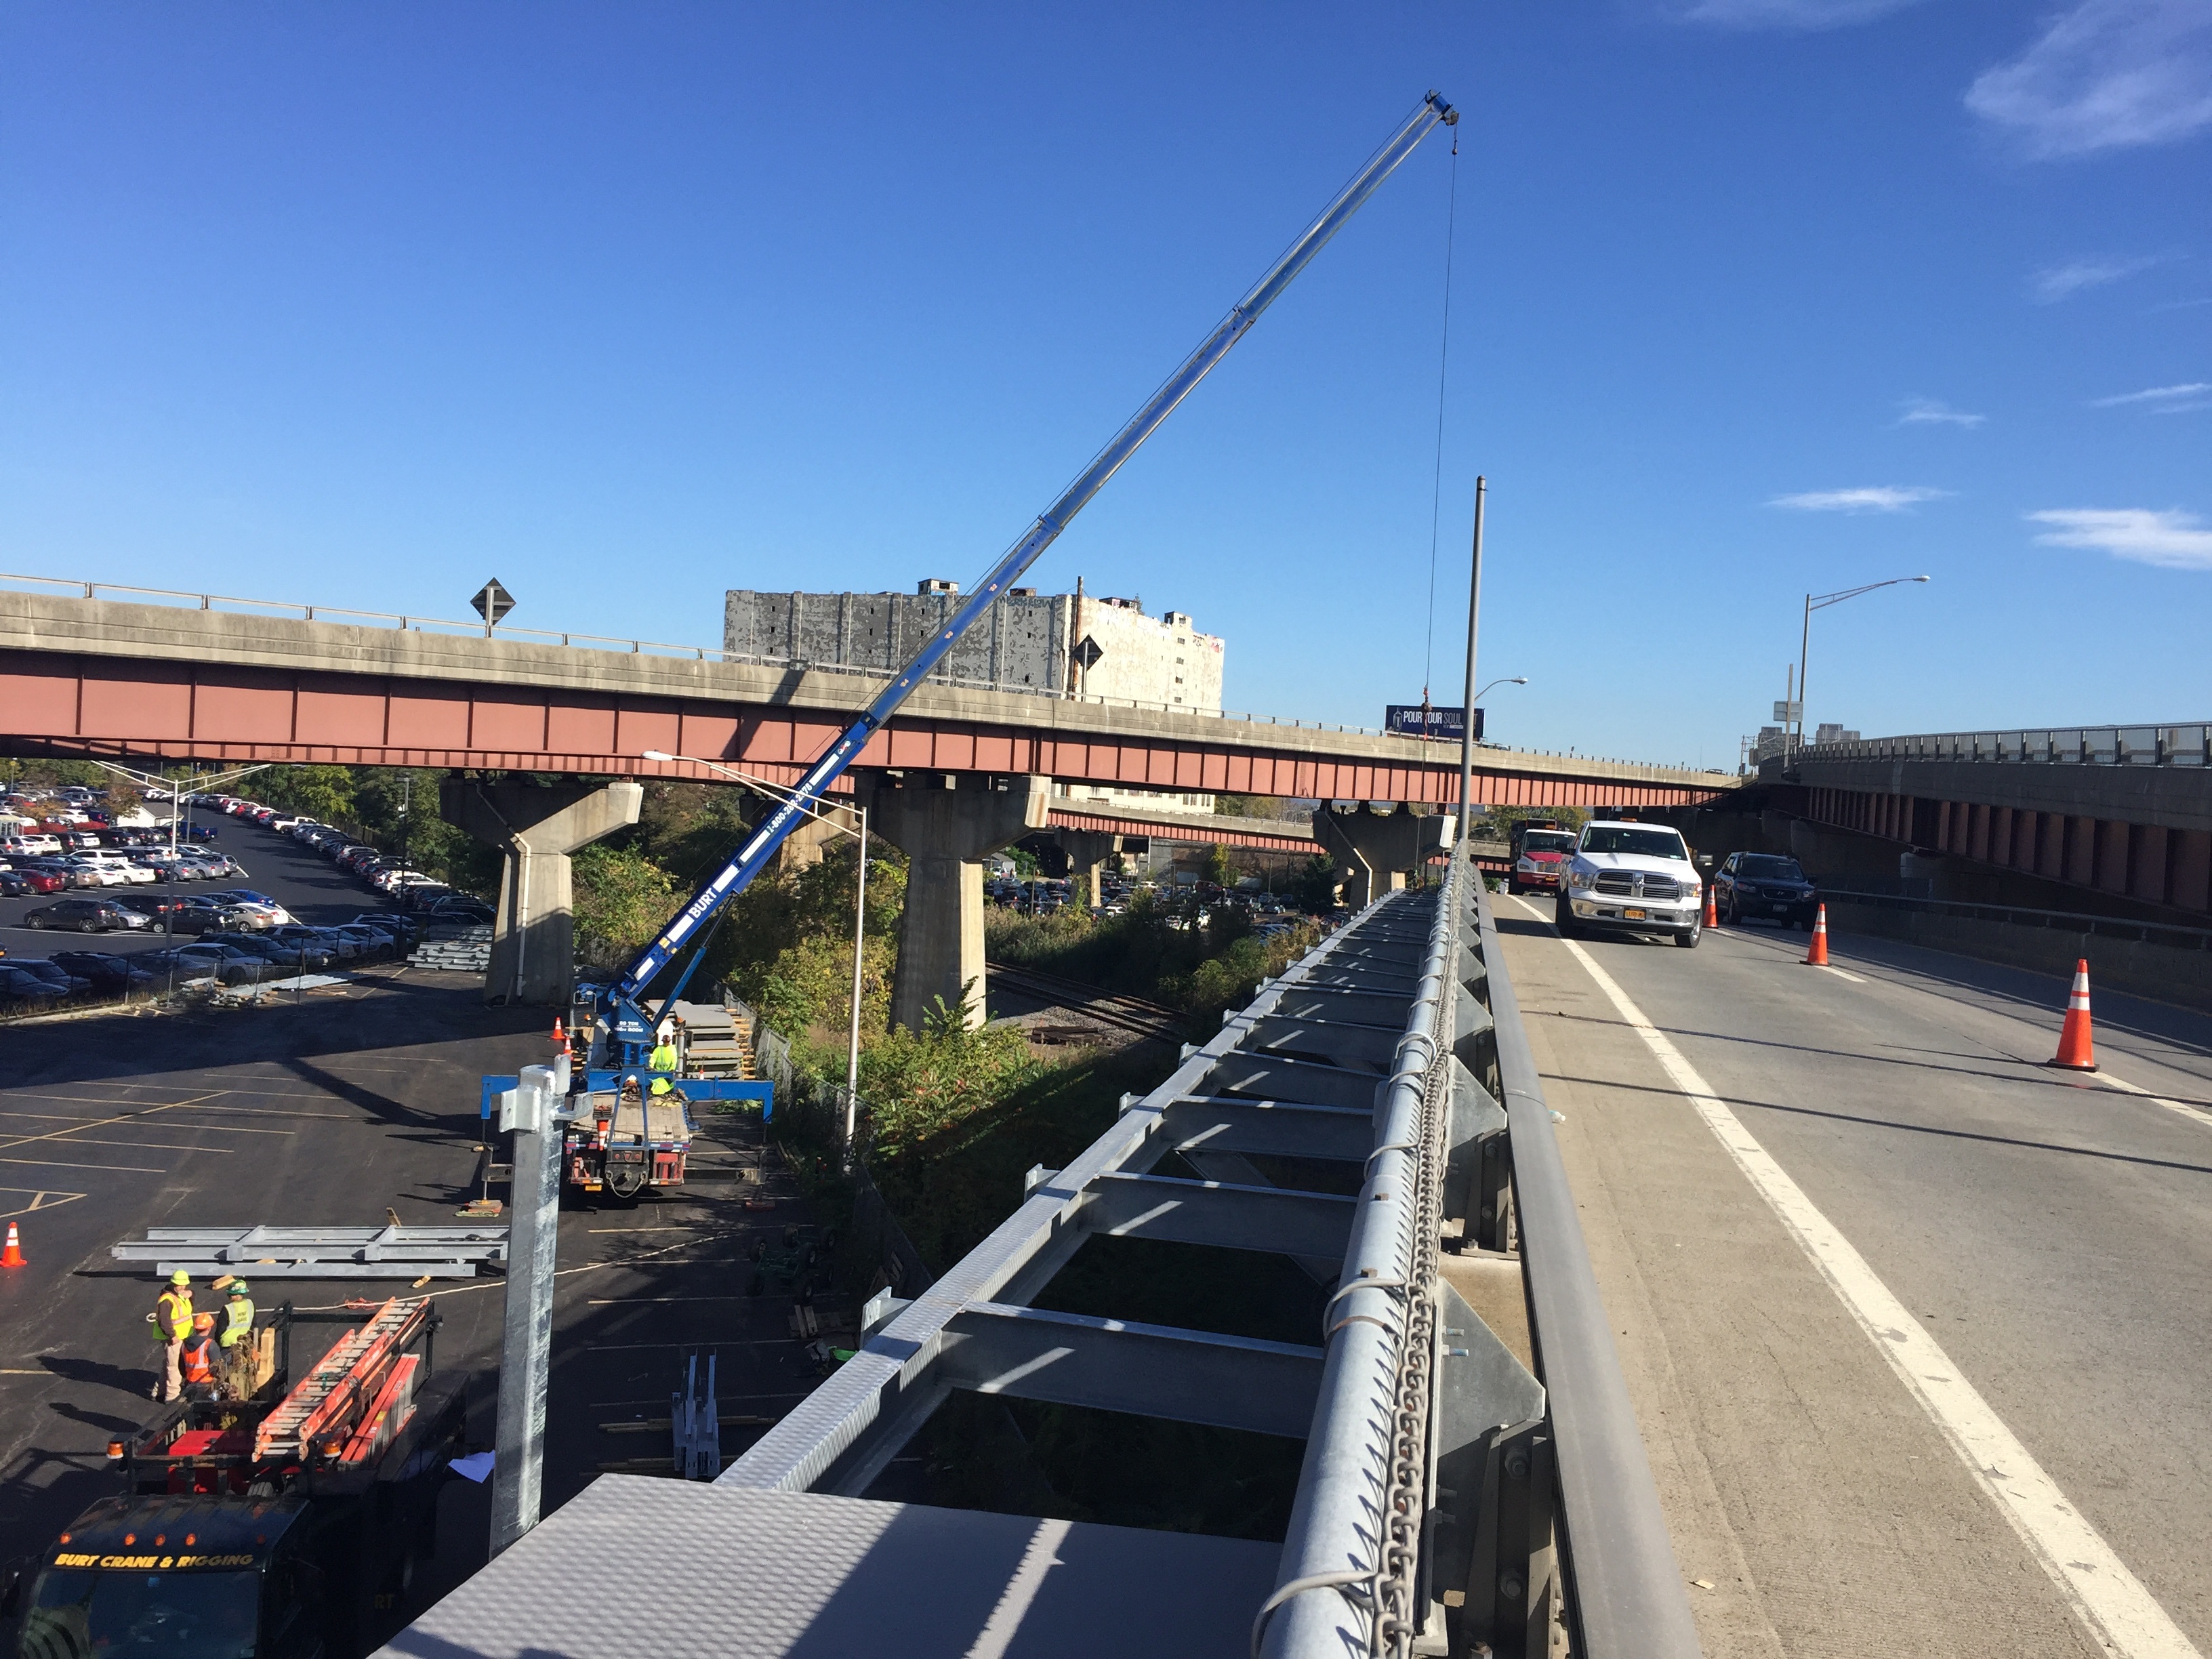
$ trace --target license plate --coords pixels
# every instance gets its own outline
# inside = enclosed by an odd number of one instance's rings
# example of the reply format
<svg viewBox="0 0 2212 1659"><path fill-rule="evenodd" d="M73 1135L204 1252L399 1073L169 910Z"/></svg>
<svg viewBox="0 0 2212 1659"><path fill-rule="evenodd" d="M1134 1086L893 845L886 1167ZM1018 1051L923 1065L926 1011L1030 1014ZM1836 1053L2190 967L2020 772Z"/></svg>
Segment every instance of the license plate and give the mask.
<svg viewBox="0 0 2212 1659"><path fill-rule="evenodd" d="M1779 916L1786 915L1790 908L1784 903L1773 904L1771 908L1774 915Z"/></svg>
<svg viewBox="0 0 2212 1659"><path fill-rule="evenodd" d="M1646 911L1640 908L1626 908L1623 913L1624 918L1629 920L1640 920L1646 919Z"/></svg>

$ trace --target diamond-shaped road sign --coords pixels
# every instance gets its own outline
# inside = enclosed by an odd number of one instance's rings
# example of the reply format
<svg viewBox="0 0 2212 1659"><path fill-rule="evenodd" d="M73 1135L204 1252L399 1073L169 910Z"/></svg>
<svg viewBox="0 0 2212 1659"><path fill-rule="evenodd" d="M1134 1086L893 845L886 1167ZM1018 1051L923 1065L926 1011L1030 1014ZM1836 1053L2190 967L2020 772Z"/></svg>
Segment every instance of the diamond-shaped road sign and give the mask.
<svg viewBox="0 0 2212 1659"><path fill-rule="evenodd" d="M489 624L496 624L514 608L515 599L494 576L470 602Z"/></svg>
<svg viewBox="0 0 2212 1659"><path fill-rule="evenodd" d="M1087 635L1074 647L1072 655L1087 673L1106 653L1093 637Z"/></svg>

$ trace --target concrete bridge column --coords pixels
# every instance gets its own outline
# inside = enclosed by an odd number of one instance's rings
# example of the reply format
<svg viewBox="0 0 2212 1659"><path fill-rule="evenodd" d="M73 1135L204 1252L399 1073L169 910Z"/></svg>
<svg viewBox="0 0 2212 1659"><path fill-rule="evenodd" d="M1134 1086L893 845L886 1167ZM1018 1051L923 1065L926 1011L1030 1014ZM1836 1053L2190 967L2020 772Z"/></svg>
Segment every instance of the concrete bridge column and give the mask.
<svg viewBox="0 0 2212 1659"><path fill-rule="evenodd" d="M1456 826L1455 816L1442 812L1417 817L1401 808L1380 813L1364 803L1348 813L1324 805L1314 814L1313 825L1316 842L1348 874L1344 884L1344 901L1355 909L1387 892L1405 888L1409 874L1422 868L1430 858L1449 848Z"/></svg>
<svg viewBox="0 0 2212 1659"><path fill-rule="evenodd" d="M1072 874L1083 884L1082 902L1091 905L1098 904L1102 869L1106 859L1121 850L1121 836L1112 832L1060 828L1054 832L1069 859Z"/></svg>
<svg viewBox="0 0 2212 1659"><path fill-rule="evenodd" d="M891 1009L892 1024L920 1031L937 997L955 1006L969 981L975 985L970 1025L984 1023L983 860L1046 825L1051 780L1040 776L1000 777L936 773L912 773L879 780L871 796L870 830L908 854L909 868Z"/></svg>
<svg viewBox="0 0 2212 1659"><path fill-rule="evenodd" d="M571 781L549 787L519 783L489 783L452 776L441 783L440 808L442 817L483 842L501 848L505 856L485 1000L494 1004L566 1006L573 988L574 939L570 854L638 819L643 790L636 782L591 785Z"/></svg>

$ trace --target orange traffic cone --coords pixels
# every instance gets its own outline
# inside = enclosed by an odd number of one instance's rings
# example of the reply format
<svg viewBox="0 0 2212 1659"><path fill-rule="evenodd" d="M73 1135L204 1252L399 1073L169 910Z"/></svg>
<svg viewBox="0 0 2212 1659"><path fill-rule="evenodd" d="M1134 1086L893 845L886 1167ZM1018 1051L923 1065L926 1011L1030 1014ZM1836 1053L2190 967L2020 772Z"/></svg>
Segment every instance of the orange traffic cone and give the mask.
<svg viewBox="0 0 2212 1659"><path fill-rule="evenodd" d="M1816 919L1807 956L1802 961L1804 965L1828 965L1827 931L1826 923L1825 903L1818 907Z"/></svg>
<svg viewBox="0 0 2212 1659"><path fill-rule="evenodd" d="M562 1022L557 1017L553 1024L551 1040L555 1047L563 1048L568 1046L568 1039Z"/></svg>
<svg viewBox="0 0 2212 1659"><path fill-rule="evenodd" d="M2090 1071L2097 1069L2094 1058L2092 1021L2087 959L2078 960L2056 1056L2049 1064L2056 1067Z"/></svg>
<svg viewBox="0 0 2212 1659"><path fill-rule="evenodd" d="M27 1261L21 1251L17 1224L10 1220L7 1228L4 1251L0 1251L0 1267L14 1268L27 1266Z"/></svg>
<svg viewBox="0 0 2212 1659"><path fill-rule="evenodd" d="M1711 928L1717 927L1719 924L1716 901L1712 886L1710 883L1706 885L1702 924L1703 927Z"/></svg>

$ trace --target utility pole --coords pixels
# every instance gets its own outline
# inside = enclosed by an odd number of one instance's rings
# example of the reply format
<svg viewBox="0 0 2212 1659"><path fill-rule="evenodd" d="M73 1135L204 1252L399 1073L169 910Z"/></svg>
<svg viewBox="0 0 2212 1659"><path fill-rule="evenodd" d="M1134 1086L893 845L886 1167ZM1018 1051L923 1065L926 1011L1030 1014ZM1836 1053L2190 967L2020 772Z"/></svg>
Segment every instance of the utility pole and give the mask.
<svg viewBox="0 0 2212 1659"><path fill-rule="evenodd" d="M1472 818L1472 780L1474 766L1474 705L1477 690L1477 652L1486 479L1480 475L1477 481L1473 535L1472 569L1467 643L1457 841L1463 846L1470 836Z"/></svg>

